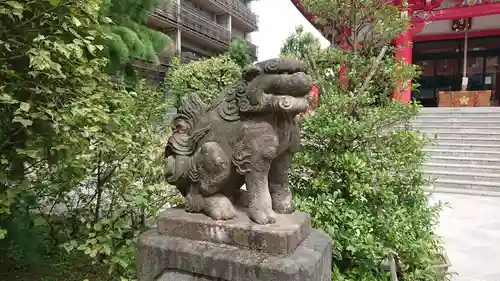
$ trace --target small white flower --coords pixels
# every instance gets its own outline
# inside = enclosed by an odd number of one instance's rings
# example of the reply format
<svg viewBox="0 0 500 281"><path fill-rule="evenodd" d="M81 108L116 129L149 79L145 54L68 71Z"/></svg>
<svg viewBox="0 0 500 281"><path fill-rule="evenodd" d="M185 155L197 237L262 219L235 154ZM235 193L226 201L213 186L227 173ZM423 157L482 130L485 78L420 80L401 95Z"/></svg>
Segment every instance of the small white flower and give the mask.
<svg viewBox="0 0 500 281"><path fill-rule="evenodd" d="M335 75L335 74L332 68L329 68L325 70L325 75L328 77L334 77Z"/></svg>

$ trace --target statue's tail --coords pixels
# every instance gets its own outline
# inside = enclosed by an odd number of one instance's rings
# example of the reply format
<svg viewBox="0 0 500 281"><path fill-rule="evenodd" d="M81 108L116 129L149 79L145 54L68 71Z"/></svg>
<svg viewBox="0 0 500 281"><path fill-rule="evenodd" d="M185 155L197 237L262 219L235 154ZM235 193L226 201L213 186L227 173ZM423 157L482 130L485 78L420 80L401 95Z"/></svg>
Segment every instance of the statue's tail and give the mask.
<svg viewBox="0 0 500 281"><path fill-rule="evenodd" d="M207 106L199 96L197 93L190 93L185 96L181 100L180 104L176 118L182 117L185 120L190 123L190 130L194 129L199 119L207 109ZM174 121L175 123L175 118Z"/></svg>
<svg viewBox="0 0 500 281"><path fill-rule="evenodd" d="M182 155L187 156L193 154L199 141L206 133L208 129L196 130L196 127L201 117L207 109L207 106L196 93L190 93L182 98L177 114L172 121L172 134L167 143L165 150L165 157L172 155Z"/></svg>
<svg viewBox="0 0 500 281"><path fill-rule="evenodd" d="M197 149L199 141L208 133L210 127L202 128L197 127L197 125L207 109L206 105L196 93L190 93L184 97L181 101L178 113L172 121L172 134L167 142L165 149L165 156L167 159L166 172L167 182L172 184L181 185L189 180L187 172L191 161L190 159Z"/></svg>

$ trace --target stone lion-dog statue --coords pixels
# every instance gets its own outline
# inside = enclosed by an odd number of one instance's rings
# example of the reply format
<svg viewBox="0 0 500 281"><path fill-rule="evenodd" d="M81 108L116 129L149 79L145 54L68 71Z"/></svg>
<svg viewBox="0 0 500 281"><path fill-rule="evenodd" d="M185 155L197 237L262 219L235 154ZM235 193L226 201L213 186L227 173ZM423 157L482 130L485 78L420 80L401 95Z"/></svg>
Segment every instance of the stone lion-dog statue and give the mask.
<svg viewBox="0 0 500 281"><path fill-rule="evenodd" d="M291 165L293 155L299 148L300 141L296 115L306 111L311 101L309 94L312 87L312 78L307 74L305 62L290 58L278 58L257 63L246 68L242 74L242 78L226 89L209 105L205 104L196 93L190 93L182 99L178 111L172 122L172 134L167 143L165 150L166 179L168 183L176 186L186 199L186 211L206 214L215 220L229 220L237 215L233 204L237 201L236 197L244 183L247 190L248 214L253 221L259 224L271 224L276 222L276 213L294 213L294 205L288 182L288 170Z"/></svg>

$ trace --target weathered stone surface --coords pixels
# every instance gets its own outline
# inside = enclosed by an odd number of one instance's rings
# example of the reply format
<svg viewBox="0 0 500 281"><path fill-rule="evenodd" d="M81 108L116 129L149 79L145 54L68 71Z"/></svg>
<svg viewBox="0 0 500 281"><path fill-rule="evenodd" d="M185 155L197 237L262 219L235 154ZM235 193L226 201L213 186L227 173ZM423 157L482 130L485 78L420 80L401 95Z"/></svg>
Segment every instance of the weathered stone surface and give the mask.
<svg viewBox="0 0 500 281"><path fill-rule="evenodd" d="M139 263L138 281L210 281L214 280L229 281L331 281L331 241L328 235L313 229L311 233L293 253L288 255L275 255L249 249L242 249L235 246L202 241L196 241L178 237L171 237L160 234L157 230L152 230L142 235L139 242Z"/></svg>
<svg viewBox="0 0 500 281"><path fill-rule="evenodd" d="M206 241L244 247L274 254L285 254L292 253L299 245L311 233L311 226L309 214L298 212L287 215L278 214L274 224L264 225L260 225L253 222L243 210L237 209L237 215L234 219L226 221L216 221L203 214L195 213L187 213L184 209L178 208L173 208L164 212L159 216L158 223L158 230L160 234L200 241Z"/></svg>
<svg viewBox="0 0 500 281"><path fill-rule="evenodd" d="M223 279L217 278L213 278L206 276L203 275L190 273L177 270L165 270L161 275L156 281L224 281Z"/></svg>
<svg viewBox="0 0 500 281"><path fill-rule="evenodd" d="M293 154L299 150L300 138L296 115L307 110L310 100L309 94L313 84L311 76L307 74L307 64L293 58L276 58L251 65L243 71L242 77L231 86L221 92L220 96L207 105L196 93L189 93L179 102L178 113L172 121L172 133L165 147L166 182L176 186L186 199L186 210L197 213L204 213L216 220L228 220L237 217L236 207L238 199L233 195L245 184L248 191L249 217L258 224L273 224L276 220L276 213L292 213L295 209L289 184L288 170L291 166Z"/></svg>

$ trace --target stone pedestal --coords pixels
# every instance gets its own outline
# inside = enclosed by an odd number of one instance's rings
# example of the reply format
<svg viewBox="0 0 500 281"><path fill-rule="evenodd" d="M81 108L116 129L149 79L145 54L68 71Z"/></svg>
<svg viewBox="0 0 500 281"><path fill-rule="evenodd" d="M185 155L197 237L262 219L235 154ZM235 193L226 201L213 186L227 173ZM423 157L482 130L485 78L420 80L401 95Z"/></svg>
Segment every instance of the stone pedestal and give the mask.
<svg viewBox="0 0 500 281"><path fill-rule="evenodd" d="M158 228L142 234L139 241L139 264L138 281L210 281L214 280L227 281L331 281L331 241L329 236L311 228L310 218L308 214L297 212L290 215L279 215L274 225L259 225L250 221L244 211L240 210L237 218L229 221L215 221L204 215L187 213L182 209L170 209L159 216Z"/></svg>

